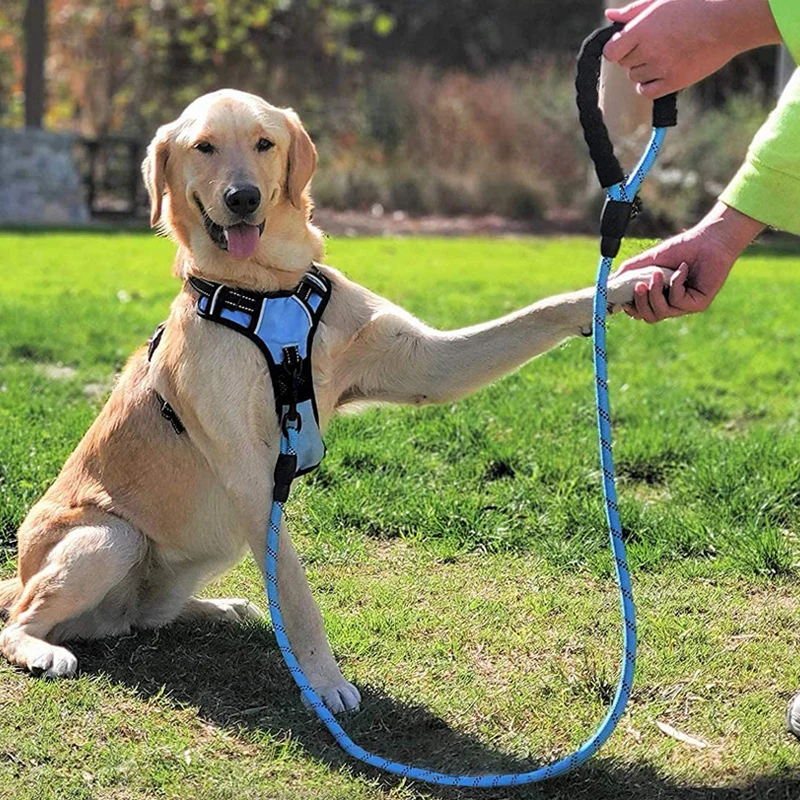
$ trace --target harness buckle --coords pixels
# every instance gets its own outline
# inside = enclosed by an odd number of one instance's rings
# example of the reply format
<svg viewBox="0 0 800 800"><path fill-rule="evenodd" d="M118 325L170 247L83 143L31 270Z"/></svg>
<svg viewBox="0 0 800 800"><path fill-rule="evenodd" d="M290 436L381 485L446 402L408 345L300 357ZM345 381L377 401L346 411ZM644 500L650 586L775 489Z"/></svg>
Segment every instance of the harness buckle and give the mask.
<svg viewBox="0 0 800 800"><path fill-rule="evenodd" d="M163 418L171 424L176 434L180 435L185 432L185 427L175 411L172 407L162 396L157 393L154 393L160 405L160 411Z"/></svg>
<svg viewBox="0 0 800 800"><path fill-rule="evenodd" d="M288 393L289 397L289 409L288 413L284 418L284 425L288 421L292 423L296 423L296 430L299 430L302 423L299 415L297 411L298 399L303 369L303 362L297 346L293 346L283 347L283 360L282 365L288 377L289 381Z"/></svg>
<svg viewBox="0 0 800 800"><path fill-rule="evenodd" d="M281 426L284 434L288 437L288 431L292 430L299 433L302 428L302 418L295 405L290 407L287 413L283 417Z"/></svg>

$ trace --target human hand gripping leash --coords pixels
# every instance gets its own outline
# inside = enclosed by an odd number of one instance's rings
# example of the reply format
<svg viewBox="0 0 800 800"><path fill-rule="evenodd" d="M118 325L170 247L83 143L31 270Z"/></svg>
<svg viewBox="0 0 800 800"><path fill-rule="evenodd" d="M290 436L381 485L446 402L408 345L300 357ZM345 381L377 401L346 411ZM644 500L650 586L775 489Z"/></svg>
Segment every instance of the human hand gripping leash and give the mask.
<svg viewBox="0 0 800 800"><path fill-rule="evenodd" d="M594 302L593 337L598 426L606 512L622 607L624 654L617 691L605 719L591 737L574 753L529 772L514 774L463 775L443 773L394 762L369 752L353 742L307 680L292 650L283 622L278 591L277 563L281 522L291 476L285 475L285 465L291 463L296 452L299 429L297 418L283 420L279 463L281 491L273 496L266 550L266 575L269 609L279 648L303 697L345 752L361 762L396 775L432 784L469 788L495 788L531 784L562 775L583 763L596 753L613 732L625 709L632 687L636 654L636 632L635 611L625 549L618 512L611 439L606 346L607 284L609 273L631 217L637 192L656 159L668 128L677 124L676 96L672 95L655 103L653 118L654 131L648 147L632 175L626 178L614 152L598 103L598 89L602 52L606 43L623 26L614 25L597 31L586 40L580 54L576 84L580 119L601 186L608 192L601 224L601 255Z"/></svg>

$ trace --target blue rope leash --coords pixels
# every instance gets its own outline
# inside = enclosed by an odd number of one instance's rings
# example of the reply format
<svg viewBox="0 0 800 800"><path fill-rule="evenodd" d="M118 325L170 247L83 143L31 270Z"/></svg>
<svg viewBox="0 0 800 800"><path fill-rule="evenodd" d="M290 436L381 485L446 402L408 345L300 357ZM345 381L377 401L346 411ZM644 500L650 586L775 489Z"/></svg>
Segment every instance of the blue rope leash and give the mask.
<svg viewBox="0 0 800 800"><path fill-rule="evenodd" d="M266 579L270 614L279 648L302 696L344 751L355 759L389 773L427 783L467 788L493 788L526 785L563 775L591 758L612 734L623 714L632 689L636 656L636 628L635 609L625 547L618 513L612 445L606 345L607 283L614 258L602 257L600 262L594 299L593 330L597 414L605 505L622 610L624 655L615 697L605 718L593 735L575 752L555 762L526 773L471 776L442 773L395 762L366 751L351 739L308 682L292 650L284 625L279 601L277 563L283 503L273 501L267 540L266 559ZM630 178L609 188L608 199L625 202L632 201L657 157L666 133L665 128L656 128L646 152ZM290 422L281 438L281 454L292 456L295 452L298 431Z"/></svg>

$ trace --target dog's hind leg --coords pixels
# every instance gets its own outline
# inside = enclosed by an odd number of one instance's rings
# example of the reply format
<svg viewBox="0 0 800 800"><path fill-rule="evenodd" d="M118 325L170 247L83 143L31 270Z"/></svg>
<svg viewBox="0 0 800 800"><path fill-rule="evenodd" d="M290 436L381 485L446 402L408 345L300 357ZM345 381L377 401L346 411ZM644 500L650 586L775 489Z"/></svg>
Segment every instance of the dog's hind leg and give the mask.
<svg viewBox="0 0 800 800"><path fill-rule="evenodd" d="M76 674L77 660L69 650L52 644L46 640L55 627L95 608L103 599L143 558L146 548L144 537L124 522L116 520L105 524L73 528L49 553L40 570L26 582L18 600L11 609L8 623L0 635L0 652L14 664L49 677L67 677Z"/></svg>
<svg viewBox="0 0 800 800"><path fill-rule="evenodd" d="M244 622L248 620L262 620L265 615L250 601L240 598L202 598L190 597L179 614L179 619L186 621L233 622Z"/></svg>
<svg viewBox="0 0 800 800"><path fill-rule="evenodd" d="M17 601L22 593L22 583L18 577L14 577L6 580L0 581L0 618L5 618L8 614L11 608Z"/></svg>

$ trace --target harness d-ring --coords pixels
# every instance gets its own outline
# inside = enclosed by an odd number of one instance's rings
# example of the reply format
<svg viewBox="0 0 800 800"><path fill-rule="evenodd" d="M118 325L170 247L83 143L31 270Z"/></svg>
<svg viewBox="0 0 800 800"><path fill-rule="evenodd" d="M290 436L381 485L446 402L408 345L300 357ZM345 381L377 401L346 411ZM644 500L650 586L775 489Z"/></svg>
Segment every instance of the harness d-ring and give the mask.
<svg viewBox="0 0 800 800"><path fill-rule="evenodd" d="M596 32L586 40L579 59L577 85L581 122L600 181L608 196L602 223L602 254L595 293L593 331L598 423L605 503L624 621L624 655L617 691L606 717L594 734L575 752L557 761L526 773L471 776L443 773L394 762L366 751L351 739L311 686L293 652L285 628L279 602L277 568L279 540L284 503L273 497L266 551L266 574L269 608L279 648L303 697L345 752L359 761L387 772L427 783L468 788L497 788L535 783L564 774L589 759L611 735L624 712L632 687L636 650L635 610L617 506L611 439L605 340L605 320L607 312L606 285L610 269L624 235L638 190L656 158L668 127L677 123L675 96L656 102L654 109L654 132L648 148L631 177L626 178L615 156L598 104L598 85L603 47L621 26L611 26ZM295 453L297 430L288 425L281 438L281 457L292 457Z"/></svg>

